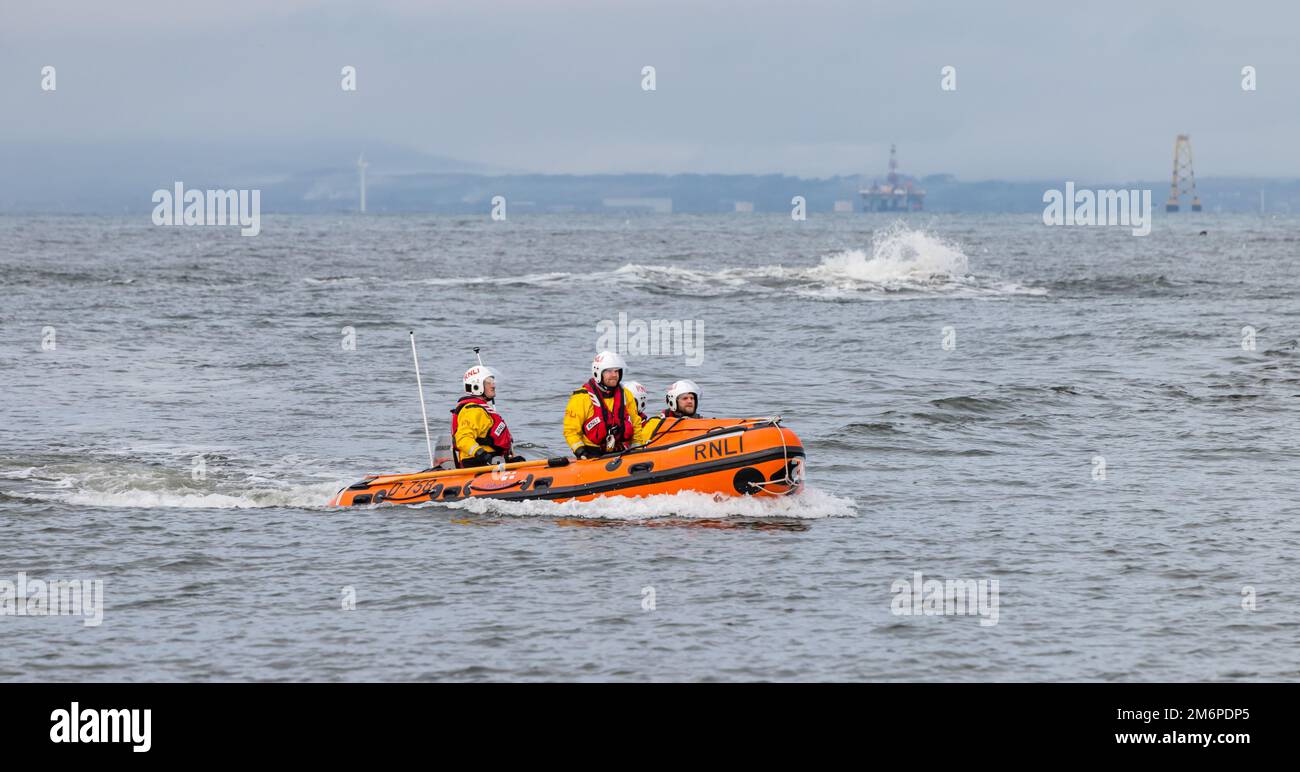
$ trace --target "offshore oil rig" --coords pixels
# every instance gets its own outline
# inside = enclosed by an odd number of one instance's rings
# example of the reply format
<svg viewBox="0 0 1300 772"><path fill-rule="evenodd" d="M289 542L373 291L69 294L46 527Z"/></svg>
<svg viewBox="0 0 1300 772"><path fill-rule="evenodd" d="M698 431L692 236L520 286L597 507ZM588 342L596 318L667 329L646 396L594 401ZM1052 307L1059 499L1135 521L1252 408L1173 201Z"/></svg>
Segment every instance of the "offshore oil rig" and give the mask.
<svg viewBox="0 0 1300 772"><path fill-rule="evenodd" d="M1166 204L1166 212L1177 212L1180 208L1180 202L1183 195L1190 195L1191 212L1202 212L1202 205L1197 194L1193 169L1190 135L1180 134L1175 139L1173 158L1173 168L1170 195Z"/></svg>
<svg viewBox="0 0 1300 772"><path fill-rule="evenodd" d="M896 145L891 144L890 150L889 171L884 184L874 181L872 187L859 189L864 211L923 211L925 190L915 185L911 179L903 181L897 171Z"/></svg>

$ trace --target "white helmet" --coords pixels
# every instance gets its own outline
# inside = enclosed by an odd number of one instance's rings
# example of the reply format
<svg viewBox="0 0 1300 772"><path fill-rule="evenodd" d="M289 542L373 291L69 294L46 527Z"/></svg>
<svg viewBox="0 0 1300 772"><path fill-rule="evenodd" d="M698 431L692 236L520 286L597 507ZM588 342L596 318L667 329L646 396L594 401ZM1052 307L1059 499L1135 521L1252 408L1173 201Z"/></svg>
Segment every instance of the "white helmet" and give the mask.
<svg viewBox="0 0 1300 772"><path fill-rule="evenodd" d="M690 380L679 380L672 384L667 391L666 401L670 410L677 412L677 400L679 396L686 394L693 394L696 402L696 411L698 412L701 395L701 389L696 383Z"/></svg>
<svg viewBox="0 0 1300 772"><path fill-rule="evenodd" d="M481 365L476 365L464 373L463 381L465 392L472 395L479 396L484 395L484 385L487 379L492 378L495 382L497 374L492 368Z"/></svg>
<svg viewBox="0 0 1300 772"><path fill-rule="evenodd" d="M614 352L608 351L601 351L594 359L592 363L592 376L598 383L604 370L617 369L624 372L626 368L626 363L623 357Z"/></svg>
<svg viewBox="0 0 1300 772"><path fill-rule="evenodd" d="M621 384L633 393L637 403L639 412L643 414L646 412L646 403L648 396L648 391L643 385L635 381L628 381Z"/></svg>

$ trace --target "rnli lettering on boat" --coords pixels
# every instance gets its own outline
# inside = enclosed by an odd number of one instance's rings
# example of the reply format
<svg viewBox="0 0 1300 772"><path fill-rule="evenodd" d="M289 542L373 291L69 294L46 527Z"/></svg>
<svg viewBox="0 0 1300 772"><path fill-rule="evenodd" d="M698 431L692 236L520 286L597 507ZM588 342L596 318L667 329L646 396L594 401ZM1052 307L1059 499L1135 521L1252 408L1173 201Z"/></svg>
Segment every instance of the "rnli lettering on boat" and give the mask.
<svg viewBox="0 0 1300 772"><path fill-rule="evenodd" d="M706 460L714 458L737 455L743 452L743 435L734 435L699 443L694 448L694 460Z"/></svg>

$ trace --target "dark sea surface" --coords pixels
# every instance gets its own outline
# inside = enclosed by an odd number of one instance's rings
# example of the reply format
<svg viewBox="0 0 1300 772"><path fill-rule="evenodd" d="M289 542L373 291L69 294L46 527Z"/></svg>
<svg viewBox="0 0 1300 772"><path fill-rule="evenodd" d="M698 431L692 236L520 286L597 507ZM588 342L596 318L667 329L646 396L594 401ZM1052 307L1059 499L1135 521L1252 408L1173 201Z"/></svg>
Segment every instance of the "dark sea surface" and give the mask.
<svg viewBox="0 0 1300 772"><path fill-rule="evenodd" d="M255 238L228 227L153 227L147 219L0 216L0 580L103 580L103 624L67 617L0 615L0 679L17 681L470 680L1298 680L1300 669L1300 219L1188 213L1160 217L1146 238L1122 228L1046 227L1038 216L912 215L899 222L882 215L600 217L266 216ZM646 383L656 401L677 377L699 382L706 416L781 416L807 448L808 491L789 499L716 501L696 494L564 504L475 502L445 506L328 508L332 494L369 473L419 470L428 464L407 331L416 331L431 421L441 433L476 345L500 375L499 404L527 456L564 454L561 420L567 395L586 378L602 326L601 322L692 321L700 353L629 354L629 378ZM896 614L896 584L924 578L998 581L997 616Z"/></svg>

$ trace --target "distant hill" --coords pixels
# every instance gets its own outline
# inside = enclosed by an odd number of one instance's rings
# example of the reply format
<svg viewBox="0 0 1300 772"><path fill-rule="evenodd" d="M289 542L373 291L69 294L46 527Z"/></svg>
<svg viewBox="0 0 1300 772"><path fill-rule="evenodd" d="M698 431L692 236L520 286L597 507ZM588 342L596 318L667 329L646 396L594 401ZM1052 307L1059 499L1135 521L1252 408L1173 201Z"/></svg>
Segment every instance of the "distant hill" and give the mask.
<svg viewBox="0 0 1300 772"><path fill-rule="evenodd" d="M355 160L365 149L368 210L373 213L481 213L489 210L493 196L506 196L510 213L555 212L665 211L701 213L791 211L791 198L803 195L809 213L834 211L838 201L860 211L859 189L873 179L856 175L809 179L783 175L651 174L564 175L510 174L484 165L426 154L390 143L323 140L259 142L133 142L78 144L34 142L0 143L0 213L150 213L152 191L182 182L189 188L258 188L264 212L305 213L349 212L358 210L359 187ZM962 182L948 174L934 174L915 181L927 190L927 212L1042 212L1044 190L1063 188L1065 180ZM1300 212L1300 179L1198 178L1198 190L1206 211L1250 212L1264 210L1277 213ZM1169 182L1118 182L1075 180L1077 188L1151 188L1153 207L1162 212Z"/></svg>
<svg viewBox="0 0 1300 772"><path fill-rule="evenodd" d="M347 188L352 200L357 196L356 160L363 150L372 174L386 169L428 173L483 173L495 171L492 167L421 153L393 143L327 140L271 140L262 142L220 141L195 143L130 141L85 143L47 142L0 142L0 212L51 212L94 213L151 211L151 193L180 181L193 188L262 188L265 210L271 190L295 191L303 197L304 204L285 208L295 212L312 200L329 199L328 192Z"/></svg>

